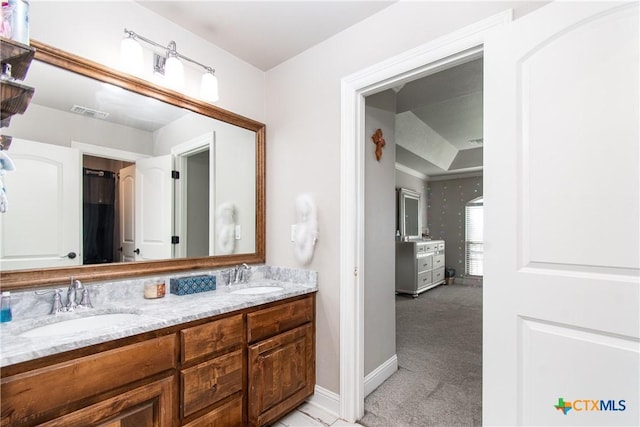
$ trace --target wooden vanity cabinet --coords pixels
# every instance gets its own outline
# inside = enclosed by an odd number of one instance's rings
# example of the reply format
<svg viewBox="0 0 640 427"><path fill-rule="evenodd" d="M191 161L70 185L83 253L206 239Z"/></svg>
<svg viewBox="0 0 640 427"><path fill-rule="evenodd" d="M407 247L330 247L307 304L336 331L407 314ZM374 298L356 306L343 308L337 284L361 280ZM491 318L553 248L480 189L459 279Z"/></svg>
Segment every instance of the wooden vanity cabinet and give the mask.
<svg viewBox="0 0 640 427"><path fill-rule="evenodd" d="M278 419L299 405L314 392L315 382L315 293L305 298L247 314L248 358L248 413L250 426L261 426Z"/></svg>
<svg viewBox="0 0 640 427"><path fill-rule="evenodd" d="M300 404L314 392L315 383L315 293L255 307L121 340L74 351L3 368L1 383L1 426L44 426L165 427L181 426L196 427L217 427L262 426L280 418Z"/></svg>

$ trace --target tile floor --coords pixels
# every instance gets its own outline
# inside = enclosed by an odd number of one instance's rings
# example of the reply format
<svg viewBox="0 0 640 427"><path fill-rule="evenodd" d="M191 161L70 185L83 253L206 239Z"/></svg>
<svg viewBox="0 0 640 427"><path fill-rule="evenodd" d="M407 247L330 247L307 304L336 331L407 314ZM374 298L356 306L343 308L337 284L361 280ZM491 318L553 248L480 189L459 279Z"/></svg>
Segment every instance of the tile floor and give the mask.
<svg viewBox="0 0 640 427"><path fill-rule="evenodd" d="M274 423L271 427L325 427L329 426L334 427L362 427L358 424L352 424L340 419L333 415L314 405L308 403L304 403L296 409L283 418Z"/></svg>

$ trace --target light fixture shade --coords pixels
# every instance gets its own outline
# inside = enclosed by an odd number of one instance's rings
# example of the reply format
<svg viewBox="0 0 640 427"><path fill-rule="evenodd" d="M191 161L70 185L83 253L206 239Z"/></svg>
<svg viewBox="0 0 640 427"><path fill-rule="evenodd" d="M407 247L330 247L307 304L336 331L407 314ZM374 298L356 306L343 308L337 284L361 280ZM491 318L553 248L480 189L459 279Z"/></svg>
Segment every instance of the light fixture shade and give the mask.
<svg viewBox="0 0 640 427"><path fill-rule="evenodd" d="M184 84L184 68L182 62L176 57L171 56L166 60L165 67L165 79L168 86L174 89L181 89Z"/></svg>
<svg viewBox="0 0 640 427"><path fill-rule="evenodd" d="M211 72L206 72L202 75L200 93L200 98L208 102L215 102L219 99L218 86L218 81L216 76Z"/></svg>
<svg viewBox="0 0 640 427"><path fill-rule="evenodd" d="M141 75L143 68L143 55L142 46L134 39L130 37L126 37L121 41L120 64L122 70L128 73L136 75Z"/></svg>

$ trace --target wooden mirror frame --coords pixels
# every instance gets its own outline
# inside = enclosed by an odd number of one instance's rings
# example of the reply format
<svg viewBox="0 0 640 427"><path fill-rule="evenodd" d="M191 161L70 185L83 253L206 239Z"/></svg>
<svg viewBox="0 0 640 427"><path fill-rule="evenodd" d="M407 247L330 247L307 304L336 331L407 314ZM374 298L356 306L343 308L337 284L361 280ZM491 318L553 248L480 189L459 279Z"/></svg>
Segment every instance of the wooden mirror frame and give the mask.
<svg viewBox="0 0 640 427"><path fill-rule="evenodd" d="M28 289L68 283L71 277L89 282L122 279L128 277L165 274L198 269L210 269L243 263L265 263L265 164L266 128L264 124L168 89L156 86L149 82L118 71L32 39L29 44L36 49L35 59L48 64L138 93L234 125L256 132L256 225L255 244L256 252L247 254L175 259L67 267L22 270L0 271L0 289L4 291Z"/></svg>

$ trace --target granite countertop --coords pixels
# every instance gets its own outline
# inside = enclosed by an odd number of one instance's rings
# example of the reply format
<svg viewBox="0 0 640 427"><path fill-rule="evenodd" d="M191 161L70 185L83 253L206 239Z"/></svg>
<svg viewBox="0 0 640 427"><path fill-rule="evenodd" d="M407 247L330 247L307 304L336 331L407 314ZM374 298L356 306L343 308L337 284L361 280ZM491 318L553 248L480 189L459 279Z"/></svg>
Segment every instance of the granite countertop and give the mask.
<svg viewBox="0 0 640 427"><path fill-rule="evenodd" d="M46 314L51 307L51 294L36 297L33 291L12 294L12 302L16 301L12 322L0 324L0 366L6 366L58 353L193 321L310 293L317 292L317 273L304 270L259 266L247 284L221 285L219 279L216 290L180 296L169 293L168 284L165 297L157 299L143 299L144 282L150 278L113 283L92 284L86 285L90 290L93 308L55 315ZM61 321L91 317L113 313L127 313L136 315L116 318L107 325L90 326L83 321L78 322L62 334L27 337L20 335L32 329ZM278 286L283 290L259 294L233 294L236 290L256 286ZM66 301L66 291L62 298Z"/></svg>

